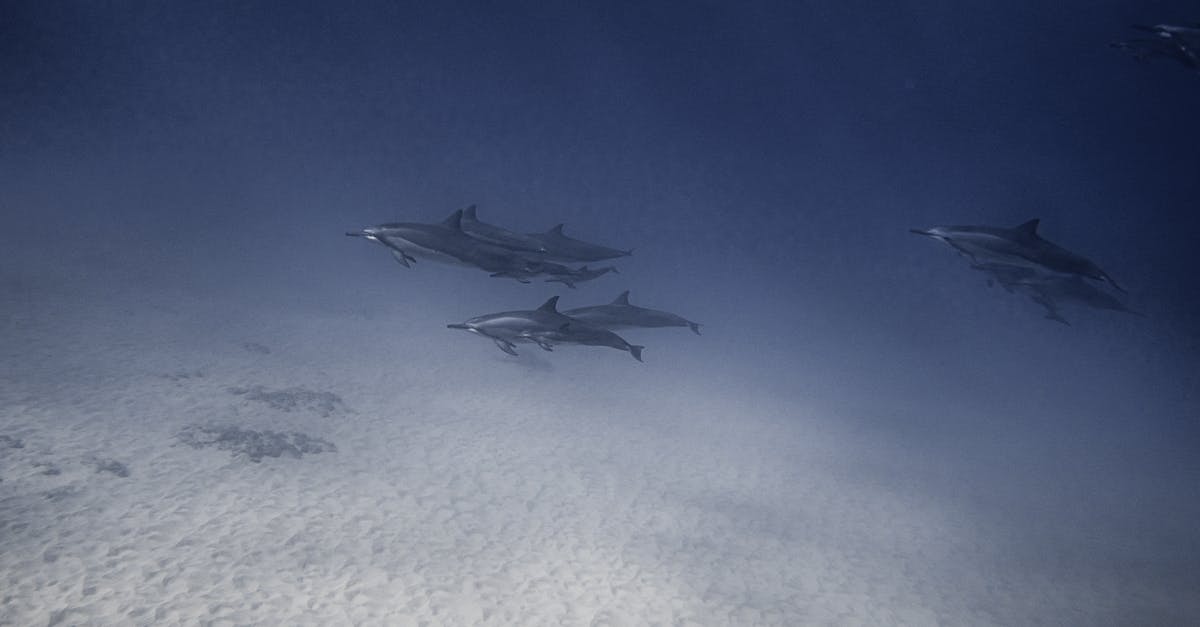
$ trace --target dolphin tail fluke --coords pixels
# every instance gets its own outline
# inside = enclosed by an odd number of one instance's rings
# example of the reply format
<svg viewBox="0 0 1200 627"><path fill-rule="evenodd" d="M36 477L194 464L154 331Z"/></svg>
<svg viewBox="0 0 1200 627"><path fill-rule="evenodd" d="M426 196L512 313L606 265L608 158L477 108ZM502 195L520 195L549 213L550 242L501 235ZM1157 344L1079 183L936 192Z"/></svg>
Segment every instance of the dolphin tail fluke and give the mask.
<svg viewBox="0 0 1200 627"><path fill-rule="evenodd" d="M1114 288L1123 294L1127 294L1126 290L1118 284L1115 281L1111 276L1106 273L1102 273L1103 279L1108 283Z"/></svg>
<svg viewBox="0 0 1200 627"><path fill-rule="evenodd" d="M519 356L515 349L515 345L504 340L498 339L494 339L493 341L500 350L512 356Z"/></svg>
<svg viewBox="0 0 1200 627"><path fill-rule="evenodd" d="M642 356L642 352L645 347L640 345L629 345L629 351L636 360L643 362Z"/></svg>
<svg viewBox="0 0 1200 627"><path fill-rule="evenodd" d="M695 334L699 336L701 335L700 328L701 325L698 323L688 321L688 325Z"/></svg>

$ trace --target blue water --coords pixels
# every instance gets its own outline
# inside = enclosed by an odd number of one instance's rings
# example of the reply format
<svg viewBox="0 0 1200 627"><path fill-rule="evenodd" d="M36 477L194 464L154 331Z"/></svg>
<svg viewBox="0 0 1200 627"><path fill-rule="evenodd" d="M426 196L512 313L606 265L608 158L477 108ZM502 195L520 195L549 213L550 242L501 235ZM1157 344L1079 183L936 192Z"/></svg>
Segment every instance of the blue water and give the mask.
<svg viewBox="0 0 1200 627"><path fill-rule="evenodd" d="M590 348L570 351L650 384L684 370L741 404L807 401L880 448L882 461L849 464L897 499L913 490L952 502L1007 543L1031 577L1126 576L1140 587L1097 608L1080 599L1080 624L1187 624L1199 621L1200 508L1200 246L1200 75L1164 58L1141 64L1108 43L1138 36L1131 23L1191 23L1200 18L1194 3L1138 1L997 3L855 1L832 3L284 3L8 3L0 12L0 262L5 342L15 346L46 292L85 311L96 294L128 294L130 316L161 295L180 294L262 312L404 316L420 321L421 354L404 353L405 335L381 322L371 359L422 360L448 372L476 358L506 368L496 347L445 331L444 324L487 312L533 307L557 293L569 307L606 302L630 288L634 302L676 312L703 324L704 337L644 334L646 365ZM494 279L470 269L395 265L381 248L342 236L345 231L390 221L434 222L471 203L486 221L529 233L566 222L569 234L635 252L615 262L621 271L572 289ZM1014 225L1038 217L1044 237L1094 260L1129 291L1123 298L1146 317L1067 306L1068 327L1045 319L1036 303L993 287L946 247L907 232L936 224ZM558 354L544 354L527 373L570 394L593 385L554 367ZM22 355L5 351L5 371L22 368ZM887 548L862 538L863 559ZM804 624L804 615L782 611L782 624ZM223 319L189 320L216 333ZM999 608L1020 602L983 595Z"/></svg>

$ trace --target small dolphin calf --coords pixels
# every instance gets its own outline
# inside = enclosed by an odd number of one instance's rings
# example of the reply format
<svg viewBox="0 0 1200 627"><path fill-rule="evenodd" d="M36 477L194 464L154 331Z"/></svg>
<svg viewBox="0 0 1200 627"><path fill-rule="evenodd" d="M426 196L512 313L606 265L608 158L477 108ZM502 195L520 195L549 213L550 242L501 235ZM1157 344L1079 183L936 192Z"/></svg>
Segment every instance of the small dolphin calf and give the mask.
<svg viewBox="0 0 1200 627"><path fill-rule="evenodd" d="M1027 294L1031 300L1045 308L1045 318L1069 325L1058 309L1061 301L1073 301L1097 309L1122 312L1140 316L1145 315L1129 308L1116 297L1088 282L1078 275L1041 272L1030 268L996 264L974 264L973 268L989 274L989 286L993 281L1011 293L1018 292Z"/></svg>
<svg viewBox="0 0 1200 627"><path fill-rule="evenodd" d="M689 327L695 334L700 335L699 324L672 313L632 305L629 301L629 291L625 290L609 304L570 309L564 312L568 317L607 329L617 329L639 327L649 328L672 327Z"/></svg>
<svg viewBox="0 0 1200 627"><path fill-rule="evenodd" d="M529 235L543 245L546 250L543 254L548 258L563 261L593 262L631 255L633 251L615 249L600 245L590 243L566 236L563 232L563 224L558 224L547 232Z"/></svg>
<svg viewBox="0 0 1200 627"><path fill-rule="evenodd" d="M1093 262L1040 237L1037 231L1039 220L1033 219L1012 228L981 226L938 226L927 229L911 229L912 233L931 237L946 243L978 264L995 263L1014 266L1022 266L1067 274L1073 274L1107 282L1120 291L1124 291L1113 279Z"/></svg>
<svg viewBox="0 0 1200 627"><path fill-rule="evenodd" d="M568 287L574 289L577 283L589 281L600 277L609 272L615 273L619 273L616 267L609 266L592 269L585 265L573 270L563 267L566 272L547 272L552 278L546 279L545 282L557 282L565 284Z"/></svg>
<svg viewBox="0 0 1200 627"><path fill-rule="evenodd" d="M468 236L481 241L515 251L536 252L546 252L544 245L533 237L510 231L478 220L475 205L471 205L462 211L461 228Z"/></svg>
<svg viewBox="0 0 1200 627"><path fill-rule="evenodd" d="M576 320L555 329L547 329L525 332L522 336L538 344L545 350L551 350L552 345L561 343L570 344L610 347L628 352L641 363L643 346L631 344L612 331Z"/></svg>
<svg viewBox="0 0 1200 627"><path fill-rule="evenodd" d="M543 350L550 351L555 343L569 343L610 347L629 352L639 361L644 347L630 344L616 334L567 317L557 310L558 296L554 296L535 310L510 311L474 317L461 324L448 324L448 328L466 330L492 340L503 352L516 356L515 342L530 342L538 344Z"/></svg>

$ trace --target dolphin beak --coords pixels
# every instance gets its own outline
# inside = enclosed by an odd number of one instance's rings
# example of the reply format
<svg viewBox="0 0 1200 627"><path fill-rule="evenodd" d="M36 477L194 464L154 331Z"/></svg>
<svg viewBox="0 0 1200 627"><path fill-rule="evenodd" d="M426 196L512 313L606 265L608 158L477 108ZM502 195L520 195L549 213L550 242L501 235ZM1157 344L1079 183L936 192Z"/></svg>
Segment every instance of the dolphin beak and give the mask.
<svg viewBox="0 0 1200 627"><path fill-rule="evenodd" d="M470 330L466 324L457 323L453 324L447 324L447 328L451 329Z"/></svg>
<svg viewBox="0 0 1200 627"><path fill-rule="evenodd" d="M935 237L937 236L928 230L916 229L910 229L910 233L931 237Z"/></svg>
<svg viewBox="0 0 1200 627"><path fill-rule="evenodd" d="M367 237L370 235L364 231L358 231L356 232L346 232L345 235L352 237Z"/></svg>

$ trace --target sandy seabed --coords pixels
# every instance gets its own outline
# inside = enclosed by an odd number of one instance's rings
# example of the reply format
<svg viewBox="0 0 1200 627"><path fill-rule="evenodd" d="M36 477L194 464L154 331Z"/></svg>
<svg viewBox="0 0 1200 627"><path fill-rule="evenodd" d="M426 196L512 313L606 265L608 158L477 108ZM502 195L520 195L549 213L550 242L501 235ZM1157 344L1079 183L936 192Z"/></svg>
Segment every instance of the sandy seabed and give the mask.
<svg viewBox="0 0 1200 627"><path fill-rule="evenodd" d="M236 310L183 297L127 297L83 303L63 295L17 303L5 319L0 407L0 625L859 625L1002 625L1129 624L1195 613L1197 600L1106 568L1027 568L1010 554L1006 531L910 481L882 481L870 468L905 457L792 397L759 393L735 379L710 376L727 343L674 329L632 336L649 345L644 365L615 350L564 348L547 355L529 346L514 360L477 338L443 329L458 313ZM296 433L321 446L295 446ZM895 462L885 474L903 473L906 462Z"/></svg>

